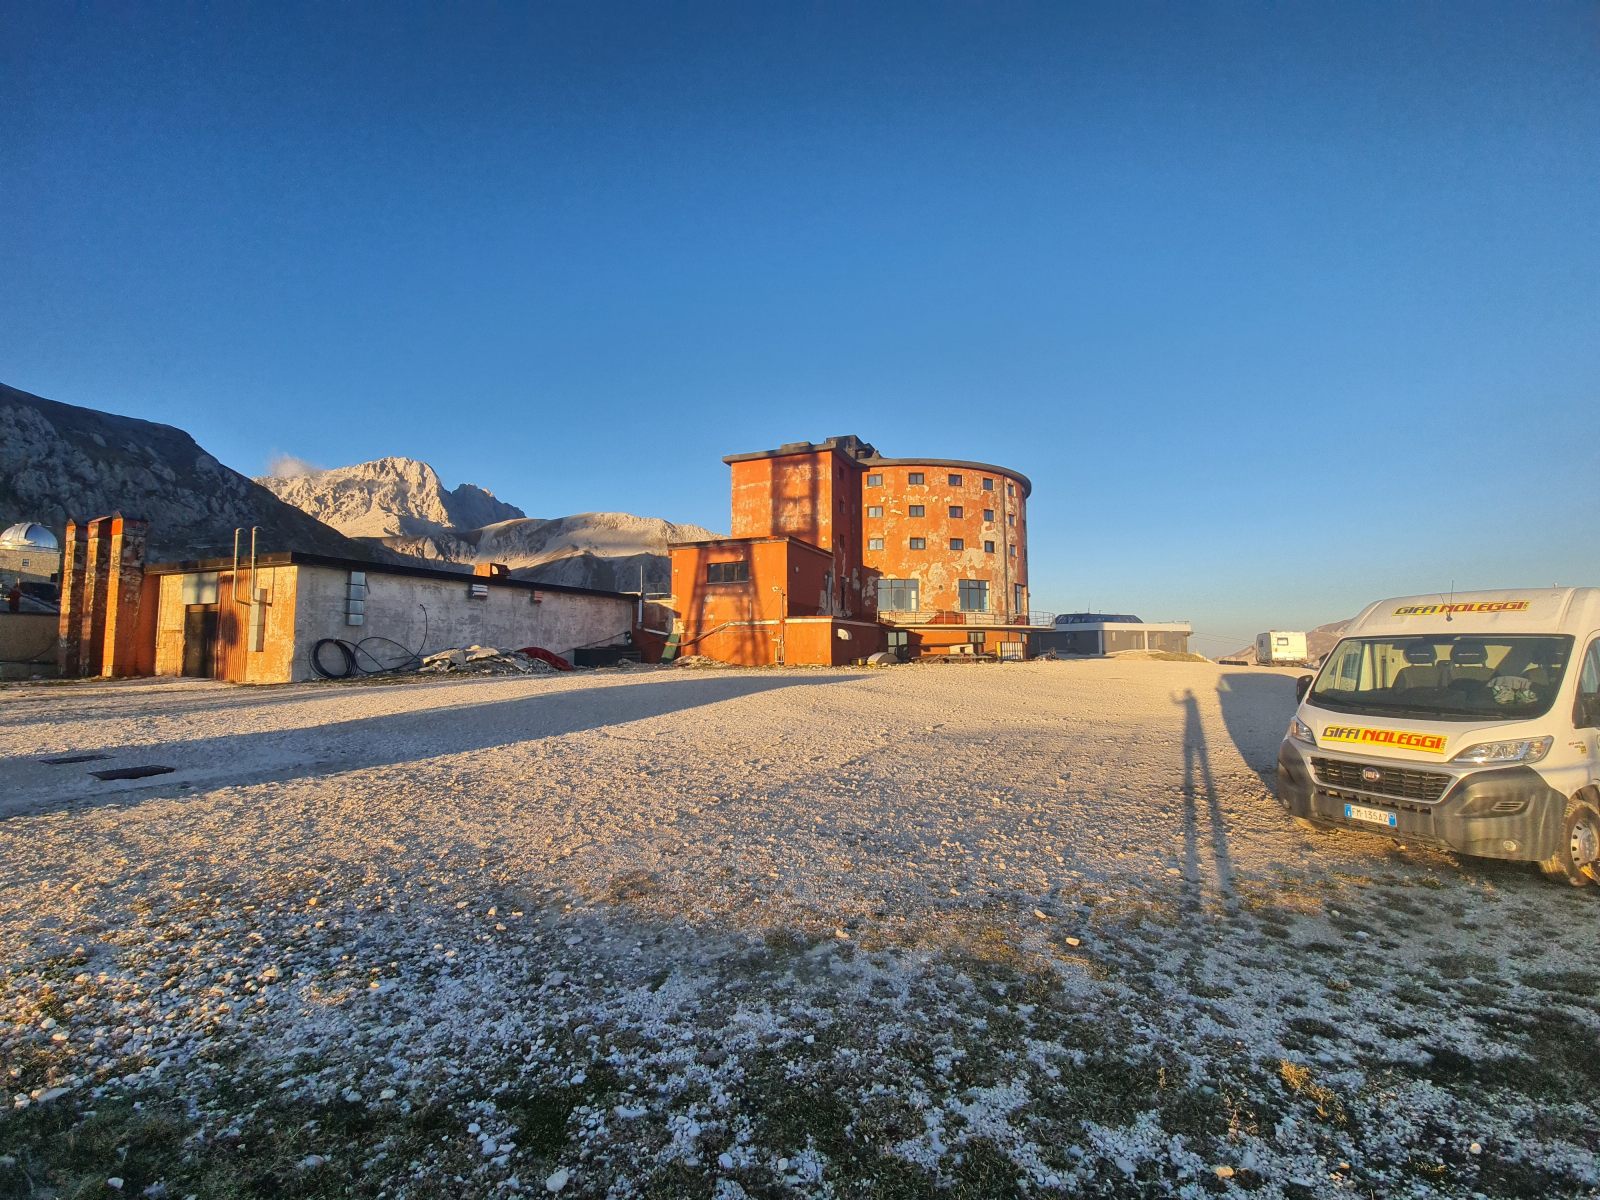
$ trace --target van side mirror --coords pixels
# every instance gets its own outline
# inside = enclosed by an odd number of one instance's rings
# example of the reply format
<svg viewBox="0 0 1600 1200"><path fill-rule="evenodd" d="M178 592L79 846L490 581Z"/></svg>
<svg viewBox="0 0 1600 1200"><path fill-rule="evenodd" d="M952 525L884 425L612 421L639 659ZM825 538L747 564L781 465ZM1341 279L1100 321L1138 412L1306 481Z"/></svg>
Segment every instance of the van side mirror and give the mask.
<svg viewBox="0 0 1600 1200"><path fill-rule="evenodd" d="M1303 700L1311 685L1314 677L1310 675L1297 677L1295 684L1295 688L1297 700Z"/></svg>
<svg viewBox="0 0 1600 1200"><path fill-rule="evenodd" d="M1600 727L1600 694L1594 694L1586 695L1581 693L1578 697L1575 714L1575 725L1580 728L1589 728Z"/></svg>

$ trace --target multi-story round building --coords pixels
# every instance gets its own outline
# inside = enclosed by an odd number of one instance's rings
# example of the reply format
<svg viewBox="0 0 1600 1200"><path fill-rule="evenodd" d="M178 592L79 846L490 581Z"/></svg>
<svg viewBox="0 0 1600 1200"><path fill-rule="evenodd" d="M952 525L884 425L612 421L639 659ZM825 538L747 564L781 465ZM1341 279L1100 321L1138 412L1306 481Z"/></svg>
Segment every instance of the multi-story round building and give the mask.
<svg viewBox="0 0 1600 1200"><path fill-rule="evenodd" d="M966 460L873 458L862 459L863 565L875 578L876 609L882 621L896 624L994 626L1025 623L1028 609L1028 570L1025 505L1032 486L1024 475L999 466Z"/></svg>
<svg viewBox="0 0 1600 1200"><path fill-rule="evenodd" d="M1008 468L967 460L886 458L857 437L844 436L725 457L732 470L732 538L674 546L674 589L686 640L702 653L736 662L799 661L799 622L846 622L831 635L850 644L815 653L815 661L845 661L876 643L905 655L979 652L1023 656L1029 628L1026 503L1032 489L1028 478ZM764 566L755 543L792 545L788 566Z"/></svg>

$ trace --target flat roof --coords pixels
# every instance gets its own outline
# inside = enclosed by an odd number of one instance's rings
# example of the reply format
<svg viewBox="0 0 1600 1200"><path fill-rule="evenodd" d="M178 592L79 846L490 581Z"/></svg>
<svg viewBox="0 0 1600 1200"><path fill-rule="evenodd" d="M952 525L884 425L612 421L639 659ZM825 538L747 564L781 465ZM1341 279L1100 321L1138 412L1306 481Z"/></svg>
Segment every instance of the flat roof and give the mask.
<svg viewBox="0 0 1600 1200"><path fill-rule="evenodd" d="M390 564L294 551L256 555L257 566L268 567L293 565L326 567L343 570L434 579L456 582L467 581L534 590L632 600L633 594L524 579L475 575L471 570L450 570L402 564ZM232 556L149 564L145 573L159 575L232 570L236 565ZM242 567L249 561L242 555L237 564Z"/></svg>
<svg viewBox="0 0 1600 1200"><path fill-rule="evenodd" d="M1027 476L1009 468L979 461L936 458L892 458L879 455L874 446L853 435L830 437L819 443L803 442L789 443L775 449L726 455L722 461L729 465L738 462L830 451L846 455L866 468L877 466L921 466L959 468L1002 475L1022 484L1024 497L1031 496L1032 485Z"/></svg>

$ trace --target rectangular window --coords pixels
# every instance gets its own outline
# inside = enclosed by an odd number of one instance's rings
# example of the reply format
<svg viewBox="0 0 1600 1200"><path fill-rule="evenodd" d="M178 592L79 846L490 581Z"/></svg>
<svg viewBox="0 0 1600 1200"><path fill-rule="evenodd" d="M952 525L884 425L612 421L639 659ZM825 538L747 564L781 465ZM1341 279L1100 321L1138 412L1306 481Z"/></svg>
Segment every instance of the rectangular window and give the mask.
<svg viewBox="0 0 1600 1200"><path fill-rule="evenodd" d="M1016 514L1013 512L1008 513L1008 524L1014 527L1016 524Z"/></svg>
<svg viewBox="0 0 1600 1200"><path fill-rule="evenodd" d="M910 505L908 508L908 515L911 517L923 517L925 514L925 506L921 505Z"/></svg>
<svg viewBox="0 0 1600 1200"><path fill-rule="evenodd" d="M992 478L982 478L982 490L987 491L994 491L994 482Z"/></svg>
<svg viewBox="0 0 1600 1200"><path fill-rule="evenodd" d="M1008 496L1015 497L1015 484L1008 482L1006 486L1006 492Z"/></svg>
<svg viewBox="0 0 1600 1200"><path fill-rule="evenodd" d="M948 486L953 487L959 487L963 486L963 476L959 474L950 474L948 477Z"/></svg>
<svg viewBox="0 0 1600 1200"><path fill-rule="evenodd" d="M948 514L951 519L964 519L964 507L959 505L951 505L948 510Z"/></svg>
<svg viewBox="0 0 1600 1200"><path fill-rule="evenodd" d="M953 551L964 551L964 538L950 538L950 549Z"/></svg>
<svg viewBox="0 0 1600 1200"><path fill-rule="evenodd" d="M898 579L880 578L877 582L879 611L916 611L919 607L919 582L914 579Z"/></svg>
<svg viewBox="0 0 1600 1200"><path fill-rule="evenodd" d="M868 550L881 551L884 549L884 539L880 537L868 538Z"/></svg>
<svg viewBox="0 0 1600 1200"><path fill-rule="evenodd" d="M983 632L979 631L968 631L967 638L968 643L981 648L985 643L987 635Z"/></svg>
<svg viewBox="0 0 1600 1200"><path fill-rule="evenodd" d="M346 614L346 624L352 626L364 625L365 605L368 593L367 577L365 571L349 571L347 581Z"/></svg>
<svg viewBox="0 0 1600 1200"><path fill-rule="evenodd" d="M923 485L925 481L924 473L920 472L910 472L907 479L908 485Z"/></svg>
<svg viewBox="0 0 1600 1200"><path fill-rule="evenodd" d="M883 518L883 507L879 505L874 505L867 508L867 516L870 518Z"/></svg>
<svg viewBox="0 0 1600 1200"><path fill-rule="evenodd" d="M866 486L871 487L881 487L883 484L883 477L881 473L875 473L866 475Z"/></svg>
<svg viewBox="0 0 1600 1200"><path fill-rule="evenodd" d="M922 537L911 537L909 540L909 548L913 550L922 550L926 548L926 539Z"/></svg>
<svg viewBox="0 0 1600 1200"><path fill-rule="evenodd" d="M995 520L995 510L991 508L983 510L983 521L991 523Z"/></svg>
<svg viewBox="0 0 1600 1200"><path fill-rule="evenodd" d="M993 554L996 550L996 543L992 540L985 540L983 544L985 553Z"/></svg>
<svg viewBox="0 0 1600 1200"><path fill-rule="evenodd" d="M732 583L749 582L749 563L743 560L726 562L713 562L707 564L706 583Z"/></svg>
<svg viewBox="0 0 1600 1200"><path fill-rule="evenodd" d="M1023 613L1025 597L1023 585L1019 584L1013 584L1013 613L1019 615Z"/></svg>
<svg viewBox="0 0 1600 1200"><path fill-rule="evenodd" d="M961 611L970 612L988 612L988 580L963 579L958 581L958 606Z"/></svg>
<svg viewBox="0 0 1600 1200"><path fill-rule="evenodd" d="M182 576L181 597L183 605L207 605L219 603L219 575L216 571Z"/></svg>
<svg viewBox="0 0 1600 1200"><path fill-rule="evenodd" d="M1008 548L1010 556L1016 557L1018 552L1017 544L1010 544Z"/></svg>

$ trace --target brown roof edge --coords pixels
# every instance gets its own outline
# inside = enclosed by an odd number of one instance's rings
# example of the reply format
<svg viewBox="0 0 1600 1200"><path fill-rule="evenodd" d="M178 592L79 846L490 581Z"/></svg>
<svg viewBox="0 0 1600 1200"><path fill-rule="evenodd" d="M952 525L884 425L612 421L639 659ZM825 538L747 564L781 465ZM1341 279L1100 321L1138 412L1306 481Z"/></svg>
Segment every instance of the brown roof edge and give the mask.
<svg viewBox="0 0 1600 1200"><path fill-rule="evenodd" d="M831 558L832 553L802 539L786 535L769 535L756 537L733 537L672 542L667 543L669 552L677 548L710 547L728 545L786 542Z"/></svg>
<svg viewBox="0 0 1600 1200"><path fill-rule="evenodd" d="M470 569L457 571L400 564L386 564L294 551L256 555L256 565L264 567L299 565L364 571L370 574L383 574L436 579L455 582L480 583L488 582L493 586L612 598L632 599L635 594L513 578L487 578L473 575ZM205 571L232 570L235 564L232 556L215 558L148 564L145 573L154 575L177 574ZM249 561L242 555L238 563L242 567Z"/></svg>

